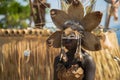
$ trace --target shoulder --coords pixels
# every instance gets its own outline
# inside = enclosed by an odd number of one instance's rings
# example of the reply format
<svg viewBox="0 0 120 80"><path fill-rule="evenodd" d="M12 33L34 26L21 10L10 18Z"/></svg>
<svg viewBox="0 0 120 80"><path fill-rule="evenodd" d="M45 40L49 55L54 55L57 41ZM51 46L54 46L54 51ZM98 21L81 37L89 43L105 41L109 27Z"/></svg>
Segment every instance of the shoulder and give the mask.
<svg viewBox="0 0 120 80"><path fill-rule="evenodd" d="M88 61L94 61L91 55L88 54L90 53L84 52L83 55L84 59Z"/></svg>
<svg viewBox="0 0 120 80"><path fill-rule="evenodd" d="M84 62L85 64L91 66L89 65L94 66L95 66L95 63L93 57L86 52L84 54Z"/></svg>

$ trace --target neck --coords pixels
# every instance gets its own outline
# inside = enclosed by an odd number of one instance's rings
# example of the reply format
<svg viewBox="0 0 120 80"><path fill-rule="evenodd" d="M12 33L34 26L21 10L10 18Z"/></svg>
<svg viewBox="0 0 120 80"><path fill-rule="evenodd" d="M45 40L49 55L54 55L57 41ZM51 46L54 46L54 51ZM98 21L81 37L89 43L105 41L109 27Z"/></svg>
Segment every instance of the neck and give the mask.
<svg viewBox="0 0 120 80"><path fill-rule="evenodd" d="M76 48L74 49L68 50L69 55L70 54L73 54L73 56L76 52ZM83 54L85 52L82 48L81 51Z"/></svg>

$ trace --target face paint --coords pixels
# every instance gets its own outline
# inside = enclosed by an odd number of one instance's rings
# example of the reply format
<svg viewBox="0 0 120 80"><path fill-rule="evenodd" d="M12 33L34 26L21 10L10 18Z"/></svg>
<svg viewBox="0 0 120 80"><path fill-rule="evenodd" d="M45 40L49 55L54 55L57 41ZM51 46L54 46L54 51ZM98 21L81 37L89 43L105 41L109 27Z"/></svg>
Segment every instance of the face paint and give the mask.
<svg viewBox="0 0 120 80"><path fill-rule="evenodd" d="M68 50L75 49L77 46L77 42L79 38L78 39L77 35L75 35L74 31L68 35L64 34L62 36L62 42L63 46L65 46Z"/></svg>

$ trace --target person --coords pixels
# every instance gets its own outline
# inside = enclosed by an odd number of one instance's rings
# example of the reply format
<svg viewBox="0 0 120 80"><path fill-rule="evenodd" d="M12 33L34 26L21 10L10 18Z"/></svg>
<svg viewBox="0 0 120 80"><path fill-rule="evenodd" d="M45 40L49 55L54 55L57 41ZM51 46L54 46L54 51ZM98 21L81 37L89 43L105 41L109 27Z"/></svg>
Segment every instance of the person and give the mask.
<svg viewBox="0 0 120 80"><path fill-rule="evenodd" d="M55 32L49 37L48 38L46 42L49 47L57 48L61 48L61 52L60 55L56 56L54 60L54 79L52 80L93 80L95 79L95 75L96 67L95 63L93 59L85 50L94 51L96 51L101 50L101 46L100 41L98 37L92 33L91 33L93 29L94 29L98 26L101 21L102 17L102 13L99 11L89 13L84 16L84 8L82 4L79 0L68 0L72 2L68 8L67 13L65 11L56 9L52 9L50 12L51 18L53 22L59 30ZM67 52L64 51L64 46L67 50ZM82 36L83 36L81 39L79 38ZM65 37L64 35L65 32ZM71 36L68 35L70 34ZM80 44L79 42L80 40ZM77 58L76 56L77 54ZM79 14L80 13L82 14ZM72 34L74 35L71 35Z"/></svg>
<svg viewBox="0 0 120 80"><path fill-rule="evenodd" d="M95 78L95 73L96 67L95 63L93 59L85 50L81 49L81 53L83 58L81 61L76 61L74 56L76 52L77 46L77 39L62 39L63 45L68 51L65 53L67 57L67 61L65 62L62 58L60 61L60 55L56 56L54 60L54 80L94 80ZM70 79L59 79L59 74L58 76L59 69L58 71L59 65L60 64L62 64L65 69L61 69L64 70L66 70L65 72L69 72L67 70L71 70L70 69L72 66L77 64L79 68L80 66L83 70L83 75L82 79L78 79L81 77L78 78L74 77L74 79L71 79L68 77ZM62 73L66 78L67 76L65 76L64 72L65 71L61 71L61 75ZM74 69L76 69L75 67Z"/></svg>

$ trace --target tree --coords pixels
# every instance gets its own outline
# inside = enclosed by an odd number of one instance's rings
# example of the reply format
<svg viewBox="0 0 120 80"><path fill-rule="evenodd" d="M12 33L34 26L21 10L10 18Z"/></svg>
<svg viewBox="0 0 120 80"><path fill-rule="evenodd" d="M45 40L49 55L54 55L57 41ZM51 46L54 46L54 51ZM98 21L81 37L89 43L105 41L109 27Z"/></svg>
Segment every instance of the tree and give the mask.
<svg viewBox="0 0 120 80"><path fill-rule="evenodd" d="M26 5L22 5L21 3L16 0L0 0L0 15L3 15L5 17L1 19L0 22L0 28L24 28L28 27L28 25L26 21L27 20L30 18L30 12L29 3L27 1L28 0L20 0L24 3L25 2L27 2L27 4Z"/></svg>

